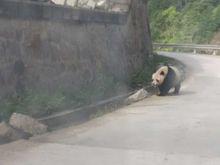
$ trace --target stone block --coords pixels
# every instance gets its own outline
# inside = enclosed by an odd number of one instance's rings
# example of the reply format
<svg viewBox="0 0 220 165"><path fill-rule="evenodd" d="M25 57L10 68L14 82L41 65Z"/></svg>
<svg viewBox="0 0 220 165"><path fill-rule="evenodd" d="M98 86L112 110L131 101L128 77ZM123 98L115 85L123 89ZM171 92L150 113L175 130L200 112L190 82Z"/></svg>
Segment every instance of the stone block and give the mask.
<svg viewBox="0 0 220 165"><path fill-rule="evenodd" d="M47 132L47 126L39 122L35 119L29 116L17 113L13 113L10 119L9 124L15 128L21 129L23 131L27 133L29 133L33 135L43 134L43 133Z"/></svg>
<svg viewBox="0 0 220 165"><path fill-rule="evenodd" d="M132 95L128 97L125 101L126 104L130 104L134 102L136 102L142 100L150 95L149 94L145 89L141 89L139 90Z"/></svg>

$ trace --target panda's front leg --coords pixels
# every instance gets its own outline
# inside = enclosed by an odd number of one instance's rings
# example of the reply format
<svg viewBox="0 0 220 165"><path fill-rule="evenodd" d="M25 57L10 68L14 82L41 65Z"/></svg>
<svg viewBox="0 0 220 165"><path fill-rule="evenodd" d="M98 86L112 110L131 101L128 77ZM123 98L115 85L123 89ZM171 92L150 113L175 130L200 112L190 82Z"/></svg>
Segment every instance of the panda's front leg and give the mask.
<svg viewBox="0 0 220 165"><path fill-rule="evenodd" d="M178 95L181 87L181 84L177 84L175 87L174 94Z"/></svg>
<svg viewBox="0 0 220 165"><path fill-rule="evenodd" d="M162 86L164 87L159 87L159 92L158 96L166 96L168 93L170 89L170 87L166 86Z"/></svg>

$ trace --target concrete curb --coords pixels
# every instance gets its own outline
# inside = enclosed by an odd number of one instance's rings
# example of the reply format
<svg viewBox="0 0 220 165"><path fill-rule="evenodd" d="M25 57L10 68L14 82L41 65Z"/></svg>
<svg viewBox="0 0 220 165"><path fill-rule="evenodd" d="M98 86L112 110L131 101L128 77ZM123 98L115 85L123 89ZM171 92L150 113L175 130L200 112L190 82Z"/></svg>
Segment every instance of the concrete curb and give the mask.
<svg viewBox="0 0 220 165"><path fill-rule="evenodd" d="M120 107L124 105L124 100L129 96L135 92L131 92L125 94L110 98L110 99L105 100L98 102L100 103L93 104L75 109L71 110L64 111L60 113L55 114L47 117L45 117L38 119L38 121L48 126L50 130L53 130L63 128L71 124L75 124L77 125L81 123L85 122L94 117L98 115L99 111L102 114L113 111Z"/></svg>

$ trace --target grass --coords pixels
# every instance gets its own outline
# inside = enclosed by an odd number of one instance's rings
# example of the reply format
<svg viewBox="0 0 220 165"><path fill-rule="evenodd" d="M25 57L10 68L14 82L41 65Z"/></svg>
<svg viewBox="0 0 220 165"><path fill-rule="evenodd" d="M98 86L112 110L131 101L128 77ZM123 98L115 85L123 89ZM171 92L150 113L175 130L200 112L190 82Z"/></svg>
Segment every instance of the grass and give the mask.
<svg viewBox="0 0 220 165"><path fill-rule="evenodd" d="M151 80L151 76L154 71L155 66L161 63L170 63L172 60L168 58L156 55L155 54L153 60L146 61L144 68L134 73L131 77L128 83L122 82L117 81L113 76L98 73L97 79L91 84L82 86L77 90L71 89L60 88L55 91L51 92L43 90L34 90L28 89L19 95L15 94L5 99L0 101L0 120L8 120L10 116L13 112L16 112L30 115L37 118L38 117L46 116L63 110L76 108L84 105L88 105L95 102L115 96L124 93L128 88L132 89L136 89L148 85Z"/></svg>
<svg viewBox="0 0 220 165"><path fill-rule="evenodd" d="M168 64L175 63L175 60L173 59L161 56L155 54L153 58L154 59L150 61L146 61L145 67L142 69L136 72L131 76L130 85L133 89L140 88L147 86L148 86L151 81L152 77L152 75L155 71L156 66L160 65L161 64Z"/></svg>
<svg viewBox="0 0 220 165"><path fill-rule="evenodd" d="M29 89L25 90L22 94L15 94L11 96L6 98L0 102L0 120L8 120L10 116L13 112L16 112L30 115L34 117L40 117L49 115L62 110L71 109L79 107L83 105L87 105L103 99L111 97L123 91L124 84L115 80L112 76L106 75L99 73L96 80L92 83L86 86L86 85L80 87L76 90L74 89L70 89L60 88L55 91L51 92L43 90L33 90Z"/></svg>

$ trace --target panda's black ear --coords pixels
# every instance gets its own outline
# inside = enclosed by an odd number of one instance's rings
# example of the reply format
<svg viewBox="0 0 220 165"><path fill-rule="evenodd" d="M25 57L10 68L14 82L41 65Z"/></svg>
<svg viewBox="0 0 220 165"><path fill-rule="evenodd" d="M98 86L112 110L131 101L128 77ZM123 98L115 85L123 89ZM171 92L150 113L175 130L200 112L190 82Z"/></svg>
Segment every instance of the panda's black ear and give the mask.
<svg viewBox="0 0 220 165"><path fill-rule="evenodd" d="M164 77L165 74L163 70L162 72L161 70L160 75L163 75Z"/></svg>

